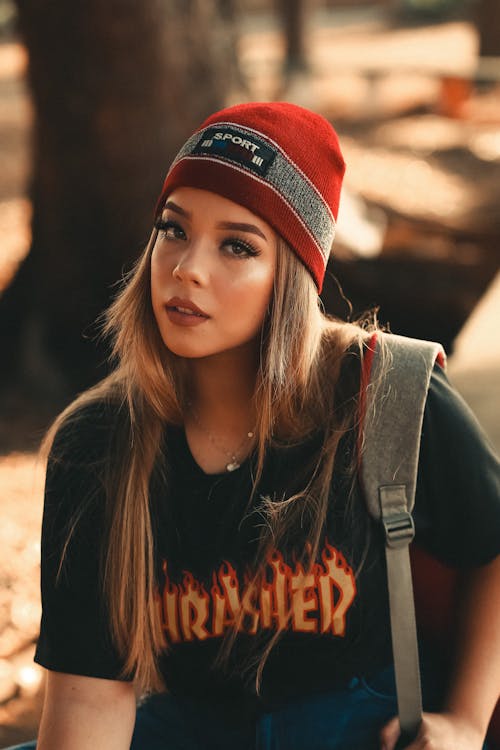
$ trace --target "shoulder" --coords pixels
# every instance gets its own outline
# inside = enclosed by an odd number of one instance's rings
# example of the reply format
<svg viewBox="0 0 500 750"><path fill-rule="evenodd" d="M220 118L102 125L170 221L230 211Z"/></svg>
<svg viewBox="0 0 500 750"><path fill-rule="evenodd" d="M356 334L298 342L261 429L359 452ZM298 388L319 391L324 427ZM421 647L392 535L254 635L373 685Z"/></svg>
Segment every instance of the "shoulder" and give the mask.
<svg viewBox="0 0 500 750"><path fill-rule="evenodd" d="M86 519L86 524L80 524L78 537L88 543L102 519L100 515L105 506L106 490L116 455L117 435L124 433L119 428L123 418L119 404L103 399L76 402L58 418L53 428L53 433L47 462L42 539L50 540L49 548L57 540L65 539L76 519Z"/></svg>
<svg viewBox="0 0 500 750"><path fill-rule="evenodd" d="M483 451L494 456L494 452L475 416L466 402L450 382L445 371L436 364L431 375L424 415L423 439L429 432L434 431L442 434L447 433L453 443L464 443L473 451L476 444Z"/></svg>
<svg viewBox="0 0 500 750"><path fill-rule="evenodd" d="M455 475L477 481L479 486L489 484L493 492L500 496L500 464L493 448L472 411L461 396L450 383L445 372L437 365L432 372L424 414L421 445L421 458L422 470L427 463L428 471L435 471L434 466L438 461L452 467Z"/></svg>
<svg viewBox="0 0 500 750"><path fill-rule="evenodd" d="M439 458L452 461L455 466L459 455L467 454L467 464L474 461L487 462L498 469L498 462L488 441L472 411L450 382L445 371L444 353L440 345L430 341L416 340L377 332L376 339L371 338L366 347L363 362L364 385L382 383L382 393L376 387L370 392L376 397L378 393L386 405L387 397L400 408L408 411L407 419L411 421L414 415L410 406L423 408L423 419L421 439L421 460L433 463Z"/></svg>
<svg viewBox="0 0 500 750"><path fill-rule="evenodd" d="M419 538L431 551L446 563L476 565L487 562L500 552L500 463L471 410L450 383L442 370L436 367L432 373L424 415L420 449L416 504L416 524L421 533Z"/></svg>
<svg viewBox="0 0 500 750"><path fill-rule="evenodd" d="M440 412L444 415L466 416L472 416L469 408L451 384L445 371L442 367L436 365L433 370L430 381L426 406L426 412L429 414Z"/></svg>
<svg viewBox="0 0 500 750"><path fill-rule="evenodd" d="M102 497L103 488L108 485L114 466L118 464L118 457L123 451L123 442L128 437L126 410L117 402L106 399L93 399L74 403L56 421L49 436L49 443L45 487L45 510L53 505L57 507L70 509L76 506L80 508L83 499Z"/></svg>
<svg viewBox="0 0 500 750"><path fill-rule="evenodd" d="M80 403L76 402L59 417L52 429L49 457L49 462L70 461L78 462L82 460L91 461L103 456L109 449L116 435L125 427L127 420L125 411L122 405L116 400L101 398Z"/></svg>

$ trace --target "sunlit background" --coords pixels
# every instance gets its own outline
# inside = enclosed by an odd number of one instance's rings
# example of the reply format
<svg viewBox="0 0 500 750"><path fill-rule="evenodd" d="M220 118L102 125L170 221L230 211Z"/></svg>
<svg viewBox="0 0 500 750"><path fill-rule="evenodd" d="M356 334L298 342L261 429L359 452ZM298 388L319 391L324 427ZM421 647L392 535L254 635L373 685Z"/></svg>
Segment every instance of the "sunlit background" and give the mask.
<svg viewBox="0 0 500 750"><path fill-rule="evenodd" d="M0 500L0 747L35 736L43 689L41 670L31 663L39 624L38 566L44 466L36 457L37 444L51 418L78 392L104 374L106 350L95 342L95 318L111 299L113 284L131 264L147 238L155 199L171 158L190 131L211 111L239 101L286 99L323 113L340 133L347 169L336 240L323 296L326 309L345 318L378 306L380 320L394 332L442 341L449 355L451 375L496 445L500 447L500 279L500 2L492 0L201 0L183 4L164 0L144 0L140 3L79 3L0 0Z"/></svg>

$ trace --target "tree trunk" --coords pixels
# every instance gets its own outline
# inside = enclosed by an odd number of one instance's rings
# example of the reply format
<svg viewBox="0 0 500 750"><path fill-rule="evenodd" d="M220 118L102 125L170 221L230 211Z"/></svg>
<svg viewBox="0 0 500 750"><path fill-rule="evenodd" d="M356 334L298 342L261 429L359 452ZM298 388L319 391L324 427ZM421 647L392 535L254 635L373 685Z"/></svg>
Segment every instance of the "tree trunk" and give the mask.
<svg viewBox="0 0 500 750"><path fill-rule="evenodd" d="M481 56L500 56L500 5L499 0L479 0L476 11L476 21L480 39L480 47L479 52Z"/></svg>
<svg viewBox="0 0 500 750"><path fill-rule="evenodd" d="M42 384L42 391L68 383L67 396L95 381L103 372L104 350L88 339L95 333L94 320L110 301L112 286L139 253L150 232L155 200L172 157L190 132L209 113L223 106L231 76L232 42L227 13L221 15L217 0L114 0L73 3L62 0L17 0L21 33L29 51L29 77L35 108L32 190L33 208L33 240L30 254L10 288L0 300L0 343L3 353L3 375L19 378L21 370L30 383Z"/></svg>
<svg viewBox="0 0 500 750"><path fill-rule="evenodd" d="M286 46L285 59L285 70L286 74L291 74L307 70L304 41L305 33L306 0L279 0L279 8L283 25Z"/></svg>

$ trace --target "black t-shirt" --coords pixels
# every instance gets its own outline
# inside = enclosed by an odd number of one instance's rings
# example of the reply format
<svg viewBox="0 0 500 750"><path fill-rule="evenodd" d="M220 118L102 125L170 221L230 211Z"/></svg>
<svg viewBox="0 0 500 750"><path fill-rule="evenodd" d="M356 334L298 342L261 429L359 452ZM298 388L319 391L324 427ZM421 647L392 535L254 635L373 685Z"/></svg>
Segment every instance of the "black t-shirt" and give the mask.
<svg viewBox="0 0 500 750"><path fill-rule="evenodd" d="M252 483L252 463L250 459L232 473L206 475L193 459L182 428L168 427L165 434L167 474L153 473L151 495L162 620L169 647L161 662L168 689L179 695L227 698L257 707L274 707L289 696L318 692L346 684L354 676L369 675L391 661L389 619L383 543L379 527L369 517L360 491L351 492L346 469L352 459L354 435L347 434L340 445L331 488L330 510L316 565L307 578L292 551L276 548L267 560L266 579L258 591L248 589L248 572L265 519L259 509L262 495L279 497L293 486L300 470L314 458L322 438L318 434L293 447L269 449L262 477L252 504L248 506ZM58 433L52 453L62 458L49 460L42 537L42 624L35 660L51 670L116 679L122 666L109 637L105 605L100 597L98 559L104 520L102 465L116 421L112 408L99 404L89 407L77 427L66 426ZM499 464L471 413L438 367L434 369L424 416L415 507L416 542L447 564L463 568L485 564L500 553L500 511ZM285 630L264 667L260 699L255 696L254 671L245 668L252 653L280 628ZM247 614L226 669L216 666L220 644L241 605ZM74 512L80 513L59 584L54 585L60 556ZM284 612L289 602L293 615L287 624Z"/></svg>

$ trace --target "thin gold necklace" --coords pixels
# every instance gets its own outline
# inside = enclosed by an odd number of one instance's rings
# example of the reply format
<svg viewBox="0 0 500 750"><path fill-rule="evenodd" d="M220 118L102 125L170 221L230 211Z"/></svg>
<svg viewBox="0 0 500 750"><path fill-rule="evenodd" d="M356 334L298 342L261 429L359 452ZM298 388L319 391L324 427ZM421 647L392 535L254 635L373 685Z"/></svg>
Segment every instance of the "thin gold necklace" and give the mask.
<svg viewBox="0 0 500 750"><path fill-rule="evenodd" d="M234 452L228 451L226 446L211 433L201 422L197 413L193 407L192 403L188 403L189 409L194 420L198 426L205 434L211 443L219 452L224 454L229 460L225 467L227 472L232 472L240 468L242 462L238 459L238 455L243 448L247 441L253 438L255 433L253 430L248 431L246 435L238 446Z"/></svg>

